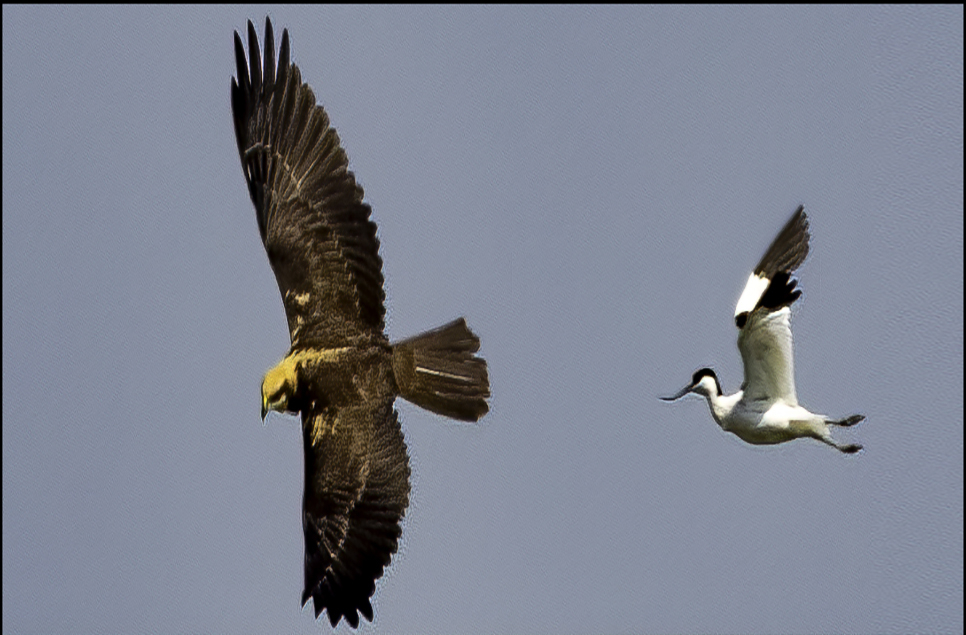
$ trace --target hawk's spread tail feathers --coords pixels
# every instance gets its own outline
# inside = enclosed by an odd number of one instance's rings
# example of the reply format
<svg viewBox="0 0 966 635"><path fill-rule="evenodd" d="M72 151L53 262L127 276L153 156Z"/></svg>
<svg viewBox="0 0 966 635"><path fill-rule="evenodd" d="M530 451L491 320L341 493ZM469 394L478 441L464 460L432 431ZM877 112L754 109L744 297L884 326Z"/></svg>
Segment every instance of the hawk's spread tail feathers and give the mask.
<svg viewBox="0 0 966 635"><path fill-rule="evenodd" d="M398 388L402 397L419 406L444 416L465 421L476 421L489 411L486 400L490 395L486 361L475 355L480 346L480 339L469 330L463 317L448 324L393 345L393 368Z"/></svg>

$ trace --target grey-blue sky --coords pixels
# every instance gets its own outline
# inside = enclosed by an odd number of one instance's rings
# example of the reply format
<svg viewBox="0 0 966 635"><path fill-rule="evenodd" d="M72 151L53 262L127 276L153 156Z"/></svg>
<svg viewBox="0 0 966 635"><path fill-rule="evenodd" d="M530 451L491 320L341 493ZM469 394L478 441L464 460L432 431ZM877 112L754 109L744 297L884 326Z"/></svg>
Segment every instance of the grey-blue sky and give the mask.
<svg viewBox="0 0 966 635"><path fill-rule="evenodd" d="M391 337L405 337L464 314L483 342L494 393L491 412L478 426L455 425L402 402L398 404L412 459L414 490L399 552L375 595L376 621L363 630L386 632L668 632L963 631L963 8L302 8L272 9L276 29L290 28L294 59L336 125L380 228ZM266 12L257 8L31 8L3 7L3 628L11 632L315 632L329 628L298 607L302 578L300 437L294 418L257 419L259 379L289 344L281 302L259 238L237 157L229 107L233 31L253 18L261 35ZM794 314L799 395L807 407L831 414L866 413L869 420L843 436L863 441L867 451L849 458L811 441L755 449L718 430L700 400L665 406L655 396L680 388L697 366L714 365L729 392L742 380L731 311L750 268L799 202L812 216L812 251L800 273L805 295Z"/></svg>

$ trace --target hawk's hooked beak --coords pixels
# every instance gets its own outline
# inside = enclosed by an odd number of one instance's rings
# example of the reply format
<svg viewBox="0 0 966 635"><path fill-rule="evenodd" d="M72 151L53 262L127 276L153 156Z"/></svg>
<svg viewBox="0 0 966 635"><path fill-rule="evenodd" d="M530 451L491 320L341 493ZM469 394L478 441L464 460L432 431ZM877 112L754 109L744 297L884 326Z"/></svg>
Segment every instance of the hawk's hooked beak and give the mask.
<svg viewBox="0 0 966 635"><path fill-rule="evenodd" d="M694 386L692 385L688 385L674 395L669 397L660 397L661 400L668 402L672 402L677 400L681 398L693 390Z"/></svg>
<svg viewBox="0 0 966 635"><path fill-rule="evenodd" d="M268 405L265 398L263 397L261 409L261 418L263 422L264 423L268 410Z"/></svg>

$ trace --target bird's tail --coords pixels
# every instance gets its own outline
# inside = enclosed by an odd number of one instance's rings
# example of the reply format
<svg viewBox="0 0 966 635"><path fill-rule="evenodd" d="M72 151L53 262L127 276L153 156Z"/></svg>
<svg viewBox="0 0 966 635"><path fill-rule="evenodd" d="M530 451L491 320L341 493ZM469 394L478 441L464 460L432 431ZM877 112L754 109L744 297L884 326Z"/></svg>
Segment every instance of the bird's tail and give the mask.
<svg viewBox="0 0 966 635"><path fill-rule="evenodd" d="M486 360L474 355L480 348L480 339L469 330L463 317L450 323L393 345L393 372L402 397L419 406L442 415L464 421L476 421L489 411L486 400L490 395Z"/></svg>

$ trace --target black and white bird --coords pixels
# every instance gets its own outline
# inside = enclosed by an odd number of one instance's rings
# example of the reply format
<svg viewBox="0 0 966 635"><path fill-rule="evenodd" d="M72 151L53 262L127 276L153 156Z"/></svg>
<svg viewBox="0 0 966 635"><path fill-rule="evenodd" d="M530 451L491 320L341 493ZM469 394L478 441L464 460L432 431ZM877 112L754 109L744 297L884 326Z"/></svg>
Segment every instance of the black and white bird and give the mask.
<svg viewBox="0 0 966 635"><path fill-rule="evenodd" d="M808 219L801 205L775 239L750 276L736 307L735 322L739 330L738 345L743 361L745 378L740 390L732 395L723 394L719 380L711 368L701 368L693 374L690 384L671 397L661 397L665 401L675 401L692 392L707 399L713 417L722 429L751 444L776 444L804 437L816 439L845 453L854 453L862 449L862 445L837 443L831 436L830 426L852 426L865 419L864 415L854 415L837 420L811 412L799 405L795 389L790 307L802 294L792 274L806 258L809 248Z"/></svg>

